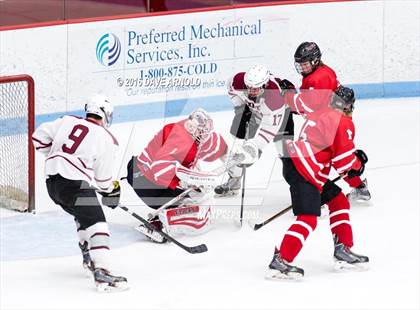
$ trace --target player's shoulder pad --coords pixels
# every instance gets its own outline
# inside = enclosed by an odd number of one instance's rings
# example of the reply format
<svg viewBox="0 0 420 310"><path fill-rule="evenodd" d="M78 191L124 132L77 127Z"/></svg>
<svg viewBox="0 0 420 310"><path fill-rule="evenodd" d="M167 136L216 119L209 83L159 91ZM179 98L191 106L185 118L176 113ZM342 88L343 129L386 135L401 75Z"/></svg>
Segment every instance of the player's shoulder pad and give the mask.
<svg viewBox="0 0 420 310"><path fill-rule="evenodd" d="M334 70L329 66L325 64L324 64L320 66L319 65L319 69L324 71L332 75L336 76L336 74Z"/></svg>
<svg viewBox="0 0 420 310"><path fill-rule="evenodd" d="M108 129L104 128L103 128L108 134L111 138L114 144L114 145L119 146L119 145L118 141L115 137Z"/></svg>
<svg viewBox="0 0 420 310"><path fill-rule="evenodd" d="M164 141L166 141L168 137L173 142L171 143L176 143L179 147L180 148L185 146L186 145L191 145L192 138L191 136L186 129L185 126L186 119L185 119L178 122L165 125L163 129Z"/></svg>
<svg viewBox="0 0 420 310"><path fill-rule="evenodd" d="M348 129L354 131L354 124L351 116L344 115L343 113L334 109L329 108L329 111L320 118L320 121L326 123L330 123L332 127L333 126L339 130L344 131Z"/></svg>
<svg viewBox="0 0 420 310"><path fill-rule="evenodd" d="M96 126L99 126L97 127L102 129L100 130L104 130L107 135L112 139L113 144L117 146L119 145L118 141L115 137L109 130L102 126L98 124L93 121L86 119L82 119Z"/></svg>
<svg viewBox="0 0 420 310"><path fill-rule="evenodd" d="M67 117L79 119L84 119L84 118L79 116L73 115L66 115L61 118L63 118Z"/></svg>
<svg viewBox="0 0 420 310"><path fill-rule="evenodd" d="M272 111L277 110L283 107L284 103L284 99L281 95L282 90L275 78L271 76L265 89L265 95L264 93L266 106Z"/></svg>
<svg viewBox="0 0 420 310"><path fill-rule="evenodd" d="M281 88L279 84L279 83L281 80L277 78L273 77L275 76L270 76L270 78L266 87L264 88L266 89L273 90L277 90L281 92Z"/></svg>
<svg viewBox="0 0 420 310"><path fill-rule="evenodd" d="M312 76L313 79L323 79L327 78L333 81L334 80L338 79L337 78L335 71L330 67L324 64L320 66L309 76Z"/></svg>
<svg viewBox="0 0 420 310"><path fill-rule="evenodd" d="M246 86L244 80L245 72L240 72L236 74L235 75L232 80L232 84L231 86L236 90L242 90L246 89Z"/></svg>

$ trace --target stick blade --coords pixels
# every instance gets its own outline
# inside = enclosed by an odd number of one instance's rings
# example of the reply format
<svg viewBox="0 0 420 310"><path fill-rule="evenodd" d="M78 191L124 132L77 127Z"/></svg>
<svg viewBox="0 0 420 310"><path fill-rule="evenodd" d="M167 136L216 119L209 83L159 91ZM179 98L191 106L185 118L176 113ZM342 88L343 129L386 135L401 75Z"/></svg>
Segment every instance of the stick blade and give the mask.
<svg viewBox="0 0 420 310"><path fill-rule="evenodd" d="M265 225L262 223L258 224L255 224L253 230L254 228L254 231L258 230Z"/></svg>
<svg viewBox="0 0 420 310"><path fill-rule="evenodd" d="M197 254L207 252L208 250L207 246L204 244L200 244L202 245L192 246L194 247L189 247L189 248L188 252L192 254Z"/></svg>

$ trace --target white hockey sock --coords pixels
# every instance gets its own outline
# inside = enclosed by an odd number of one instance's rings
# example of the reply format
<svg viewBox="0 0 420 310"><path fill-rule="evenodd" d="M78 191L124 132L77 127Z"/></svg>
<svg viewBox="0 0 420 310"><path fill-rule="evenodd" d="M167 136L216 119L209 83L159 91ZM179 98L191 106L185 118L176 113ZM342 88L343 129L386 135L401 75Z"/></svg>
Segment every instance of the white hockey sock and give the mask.
<svg viewBox="0 0 420 310"><path fill-rule="evenodd" d="M237 178L242 176L242 168L238 166L233 166L233 167L229 169L228 173L230 177L232 177Z"/></svg>
<svg viewBox="0 0 420 310"><path fill-rule="evenodd" d="M101 268L108 269L109 258L110 242L110 234L107 222L100 222L91 226L86 229L86 234L89 238L89 250L91 258L94 264L95 268Z"/></svg>
<svg viewBox="0 0 420 310"><path fill-rule="evenodd" d="M80 229L80 224L75 218L76 229L77 227L77 232L80 244L82 244L82 246L85 242L89 242L89 239L87 235L86 234L86 230L84 230Z"/></svg>

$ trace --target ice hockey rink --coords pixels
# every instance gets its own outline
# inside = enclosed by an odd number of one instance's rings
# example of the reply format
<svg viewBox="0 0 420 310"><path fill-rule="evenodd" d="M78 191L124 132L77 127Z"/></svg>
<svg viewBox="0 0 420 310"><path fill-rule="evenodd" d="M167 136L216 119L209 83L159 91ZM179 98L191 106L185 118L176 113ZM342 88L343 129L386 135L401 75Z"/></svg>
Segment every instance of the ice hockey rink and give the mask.
<svg viewBox="0 0 420 310"><path fill-rule="evenodd" d="M306 242L294 264L305 269L305 277L301 282L279 281L268 281L264 277L274 249L293 220L292 213L287 213L258 231L253 231L250 225L267 218L290 204L288 188L281 175L281 163L275 156L274 146L270 145L257 163L247 171L245 202L246 221L241 229L238 224L240 197L211 199L207 202L213 206L213 228L207 234L194 237L179 237L180 241L188 245L207 244L209 252L192 255L172 244L153 244L145 240L134 228L139 222L121 209L105 209L110 224L112 248L112 270L128 278L130 290L112 294L97 294L92 277L87 277L82 268L73 219L48 198L42 176L43 162L41 155L37 157L36 214L17 214L1 210L0 259L0 309L261 309L419 309L419 145L420 97L409 98L357 100L354 116L356 127L356 146L366 151L370 159L365 172L372 195L371 202L351 205L351 217L355 240L354 252L368 255L371 261L369 271L337 273L333 271L333 245L327 217L319 220L318 227ZM110 128L120 142L120 157L123 168L131 155L139 153L149 140L164 124L179 119L180 117L115 124ZM139 214L146 215L149 211L123 181L122 201ZM227 136L232 116L232 111L212 112L216 130ZM349 189L340 181L345 193ZM121 168L120 177L126 173Z"/></svg>

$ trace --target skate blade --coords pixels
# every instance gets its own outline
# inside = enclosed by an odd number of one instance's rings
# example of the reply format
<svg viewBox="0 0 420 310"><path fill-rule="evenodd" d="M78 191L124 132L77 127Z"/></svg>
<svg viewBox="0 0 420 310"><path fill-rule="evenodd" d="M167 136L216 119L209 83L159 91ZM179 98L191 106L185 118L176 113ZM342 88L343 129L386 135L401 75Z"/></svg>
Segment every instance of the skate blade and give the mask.
<svg viewBox="0 0 420 310"><path fill-rule="evenodd" d="M109 285L109 283L96 283L96 286L97 292L102 293L109 293L125 291L129 289L128 283L126 282L119 282L114 285L116 286Z"/></svg>
<svg viewBox="0 0 420 310"><path fill-rule="evenodd" d="M352 197L346 196L350 203L358 203L365 204L370 201L371 201L371 197Z"/></svg>
<svg viewBox="0 0 420 310"><path fill-rule="evenodd" d="M279 281L283 280L292 281L300 281L303 279L303 275L299 273L294 272L290 272L287 274L281 273L280 271L273 269L269 269L265 277L268 280L272 280Z"/></svg>
<svg viewBox="0 0 420 310"><path fill-rule="evenodd" d="M227 193L217 194L216 192L214 195L215 198L226 198L236 196L239 194L239 190L233 190L235 191L231 191Z"/></svg>
<svg viewBox="0 0 420 310"><path fill-rule="evenodd" d="M166 241L164 237L159 234L155 233L157 234L149 233L149 232L148 228L143 226L138 226L134 228L134 229L138 231L142 234L146 236L149 240L155 243L165 243Z"/></svg>
<svg viewBox="0 0 420 310"><path fill-rule="evenodd" d="M369 264L368 262L364 263L359 263L351 264L347 262L343 261L335 261L334 264L333 268L335 272L340 272L359 271L365 271L369 270Z"/></svg>

